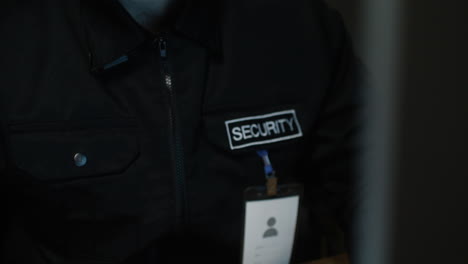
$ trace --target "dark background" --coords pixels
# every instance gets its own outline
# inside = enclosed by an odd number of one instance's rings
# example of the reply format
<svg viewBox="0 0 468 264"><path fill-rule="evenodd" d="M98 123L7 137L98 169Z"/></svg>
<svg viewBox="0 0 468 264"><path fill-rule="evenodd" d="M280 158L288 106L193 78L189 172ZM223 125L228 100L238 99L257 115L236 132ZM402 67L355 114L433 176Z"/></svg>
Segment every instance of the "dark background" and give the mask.
<svg viewBox="0 0 468 264"><path fill-rule="evenodd" d="M400 0L399 16L395 16L400 36L397 43L396 53L398 64L391 74L394 81L390 91L395 97L389 97L394 122L389 136L393 139L392 151L386 159L391 172L387 172L393 185L390 190L391 204L385 209L389 211L388 218L389 231L386 263L468 263L468 90L468 1L415 0L409 1ZM364 1L346 0L329 0L330 5L336 7L342 14L356 45L357 52L368 65L371 73L384 69L371 58L366 49L368 43L365 20ZM382 17L393 10L373 10L373 12L382 12ZM369 252L379 248L364 248L363 252ZM388 186L377 186L383 190ZM382 26L383 34L387 34ZM382 47L382 53L387 51Z"/></svg>
<svg viewBox="0 0 468 264"><path fill-rule="evenodd" d="M332 7L339 10L345 22L348 29L353 36L355 41L359 41L362 36L362 25L363 21L362 17L363 13L363 1L359 0L327 0L326 2Z"/></svg>
<svg viewBox="0 0 468 264"><path fill-rule="evenodd" d="M393 263L468 263L468 253L466 249L468 244L468 90L468 1L457 1L413 0L405 2L405 17L407 21L403 29L403 43L400 90L398 141L399 149L396 154L396 210L395 219L397 231L394 244Z"/></svg>

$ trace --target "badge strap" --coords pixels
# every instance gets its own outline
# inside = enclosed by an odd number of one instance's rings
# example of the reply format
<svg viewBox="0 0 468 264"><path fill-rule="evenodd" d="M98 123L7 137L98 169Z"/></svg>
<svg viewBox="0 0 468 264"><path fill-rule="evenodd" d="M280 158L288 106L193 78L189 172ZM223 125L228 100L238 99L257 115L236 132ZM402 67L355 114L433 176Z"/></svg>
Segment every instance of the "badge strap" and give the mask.
<svg viewBox="0 0 468 264"><path fill-rule="evenodd" d="M267 195L270 196L276 196L277 194L277 177L270 177L272 178L267 178Z"/></svg>
<svg viewBox="0 0 468 264"><path fill-rule="evenodd" d="M256 153L262 158L264 165L264 169L266 180L267 195L270 196L276 196L277 194L277 190L278 180L275 174L275 172L269 158L268 151L266 150L261 150Z"/></svg>

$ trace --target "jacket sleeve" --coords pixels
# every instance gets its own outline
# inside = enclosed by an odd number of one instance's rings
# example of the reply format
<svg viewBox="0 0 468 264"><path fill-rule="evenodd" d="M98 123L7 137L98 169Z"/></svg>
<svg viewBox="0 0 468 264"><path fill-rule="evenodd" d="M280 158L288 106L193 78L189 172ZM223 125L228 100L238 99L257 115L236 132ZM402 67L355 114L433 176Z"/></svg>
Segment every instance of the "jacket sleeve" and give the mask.
<svg viewBox="0 0 468 264"><path fill-rule="evenodd" d="M352 253L354 219L359 203L361 190L358 186L359 167L362 149L361 138L363 130L364 120L363 116L365 88L364 75L364 67L353 51L352 42L340 16L337 12L327 8L323 18L326 31L324 36L329 44L333 69L331 85L327 89L317 123L311 149L311 180L306 185L306 198L310 199L313 213L319 217L325 230L334 220L343 232L346 251Z"/></svg>

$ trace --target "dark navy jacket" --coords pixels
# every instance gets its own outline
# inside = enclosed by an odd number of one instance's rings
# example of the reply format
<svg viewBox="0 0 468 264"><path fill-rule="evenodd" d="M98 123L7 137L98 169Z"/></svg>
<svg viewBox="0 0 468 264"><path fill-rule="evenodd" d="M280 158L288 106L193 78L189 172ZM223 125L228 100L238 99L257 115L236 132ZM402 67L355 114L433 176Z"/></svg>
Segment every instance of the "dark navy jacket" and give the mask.
<svg viewBox="0 0 468 264"><path fill-rule="evenodd" d="M302 202L295 248L295 261L309 260L319 257L319 244L323 231L320 219L325 216L339 219L345 231L349 228L356 173L354 160L358 157L359 115L361 93L357 61L340 17L318 0L258 0L190 1L168 30L153 35L139 26L115 0L3 0L0 4L0 169L2 221L0 234L2 263L41 264L176 263L185 260L209 263L238 263L240 259L243 218L243 192L248 186L265 185L262 160L256 154L256 150L268 150L281 184L300 183L305 185L305 198Z"/></svg>

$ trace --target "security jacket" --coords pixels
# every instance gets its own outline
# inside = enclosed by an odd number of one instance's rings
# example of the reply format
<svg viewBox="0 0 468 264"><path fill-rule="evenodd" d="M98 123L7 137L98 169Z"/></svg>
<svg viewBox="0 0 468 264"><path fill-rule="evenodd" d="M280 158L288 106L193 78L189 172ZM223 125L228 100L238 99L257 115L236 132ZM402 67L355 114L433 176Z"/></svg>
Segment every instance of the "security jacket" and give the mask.
<svg viewBox="0 0 468 264"><path fill-rule="evenodd" d="M267 150L280 184L300 183L304 186L304 198L301 202L293 261L299 262L319 257L319 244L323 231L322 216L339 218L345 231L350 222L347 211L352 200L359 122L357 117L360 92L356 60L344 27L338 15L318 0L266 1L237 0L190 1L168 30L153 34L140 27L115 0L2 0L0 4L0 166L1 200L0 259L7 264L132 264L193 262L208 263L240 263L244 218L244 191L248 186L265 186L263 164L256 151Z"/></svg>

